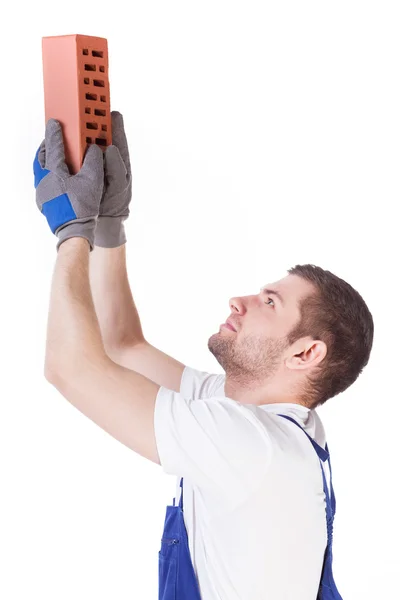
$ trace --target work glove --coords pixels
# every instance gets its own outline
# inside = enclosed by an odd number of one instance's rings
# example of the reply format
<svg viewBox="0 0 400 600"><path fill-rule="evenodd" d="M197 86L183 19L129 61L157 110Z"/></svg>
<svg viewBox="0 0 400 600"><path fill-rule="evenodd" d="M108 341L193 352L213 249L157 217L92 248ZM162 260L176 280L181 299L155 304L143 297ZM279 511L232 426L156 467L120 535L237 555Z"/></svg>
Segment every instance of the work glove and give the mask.
<svg viewBox="0 0 400 600"><path fill-rule="evenodd" d="M33 164L34 176L34 183L36 190L36 202L39 209L44 214L53 233L58 237L57 250L65 240L74 237L82 237L87 239L92 252L94 245L95 229L104 186L103 152L99 146L92 144L87 150L81 170L76 175L71 175L65 160L65 153L61 126L59 122L51 118L46 124L45 137L38 150Z"/></svg>
<svg viewBox="0 0 400 600"><path fill-rule="evenodd" d="M105 184L103 197L101 201L98 221L95 236L95 245L106 248L113 248L118 247L126 243L124 222L129 216L129 206L132 195L132 177L128 146L122 114L116 111L111 111L112 131L112 144L106 148L104 155Z"/></svg>

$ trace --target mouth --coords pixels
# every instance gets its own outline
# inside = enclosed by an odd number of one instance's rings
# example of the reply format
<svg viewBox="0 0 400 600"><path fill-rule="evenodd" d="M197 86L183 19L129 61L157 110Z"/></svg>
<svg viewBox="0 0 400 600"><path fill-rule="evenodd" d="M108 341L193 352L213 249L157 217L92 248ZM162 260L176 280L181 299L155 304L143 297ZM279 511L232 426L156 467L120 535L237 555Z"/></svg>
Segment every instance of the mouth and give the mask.
<svg viewBox="0 0 400 600"><path fill-rule="evenodd" d="M222 324L221 326L222 326L236 332L236 330L230 322L231 321L227 320L226 323Z"/></svg>

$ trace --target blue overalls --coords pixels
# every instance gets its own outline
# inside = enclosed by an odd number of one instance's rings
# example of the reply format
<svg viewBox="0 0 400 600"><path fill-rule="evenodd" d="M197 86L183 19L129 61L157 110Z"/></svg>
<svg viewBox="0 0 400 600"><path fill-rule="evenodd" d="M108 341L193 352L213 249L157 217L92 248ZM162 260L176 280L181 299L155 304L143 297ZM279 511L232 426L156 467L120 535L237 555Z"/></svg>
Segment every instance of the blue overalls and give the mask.
<svg viewBox="0 0 400 600"><path fill-rule="evenodd" d="M159 555L159 600L201 600L199 587L191 559L183 513L183 478L180 480L181 494L179 506L175 506L175 497L172 505L167 506L164 528ZM318 455L322 472L324 489L326 501L327 541L318 595L316 600L342 600L334 581L332 567L332 545L333 523L336 507L335 497L332 485L332 474L329 453L327 443L324 449L317 444L293 418L280 414L280 416L289 420L302 429L309 439ZM325 475L322 463L328 460L330 471L330 496L329 494Z"/></svg>

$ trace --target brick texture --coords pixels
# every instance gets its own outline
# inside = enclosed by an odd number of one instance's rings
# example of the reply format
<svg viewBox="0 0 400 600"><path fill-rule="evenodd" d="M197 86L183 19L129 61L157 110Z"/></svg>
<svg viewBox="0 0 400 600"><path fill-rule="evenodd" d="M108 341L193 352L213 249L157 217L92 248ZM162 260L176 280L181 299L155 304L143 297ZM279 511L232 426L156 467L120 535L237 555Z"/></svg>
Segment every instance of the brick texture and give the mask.
<svg viewBox="0 0 400 600"><path fill-rule="evenodd" d="M106 38L81 35L42 37L43 77L44 81L45 121L51 118L57 119L62 126L67 164L72 175L77 173L81 167L86 149L89 144L96 143L103 149L112 143L110 104L110 93L108 73L108 47Z"/></svg>

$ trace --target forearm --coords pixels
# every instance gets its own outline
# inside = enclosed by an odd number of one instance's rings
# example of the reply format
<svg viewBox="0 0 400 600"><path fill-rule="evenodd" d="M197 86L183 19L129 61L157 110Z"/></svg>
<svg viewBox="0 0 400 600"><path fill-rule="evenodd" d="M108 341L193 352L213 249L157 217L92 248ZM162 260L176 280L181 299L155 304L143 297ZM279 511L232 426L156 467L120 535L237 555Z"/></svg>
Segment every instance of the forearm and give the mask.
<svg viewBox="0 0 400 600"><path fill-rule="evenodd" d="M143 342L144 338L138 312L134 302L128 278L126 264L126 245L115 248L104 248L95 246L90 257L90 281L93 299L104 345L106 351L121 347L123 345Z"/></svg>
<svg viewBox="0 0 400 600"><path fill-rule="evenodd" d="M107 359L102 342L101 334L94 307L89 280L89 246L87 240L80 238L71 238L64 242L59 249L52 280L47 332L45 371L46 375L54 376L71 377L91 365L102 365L102 359Z"/></svg>

